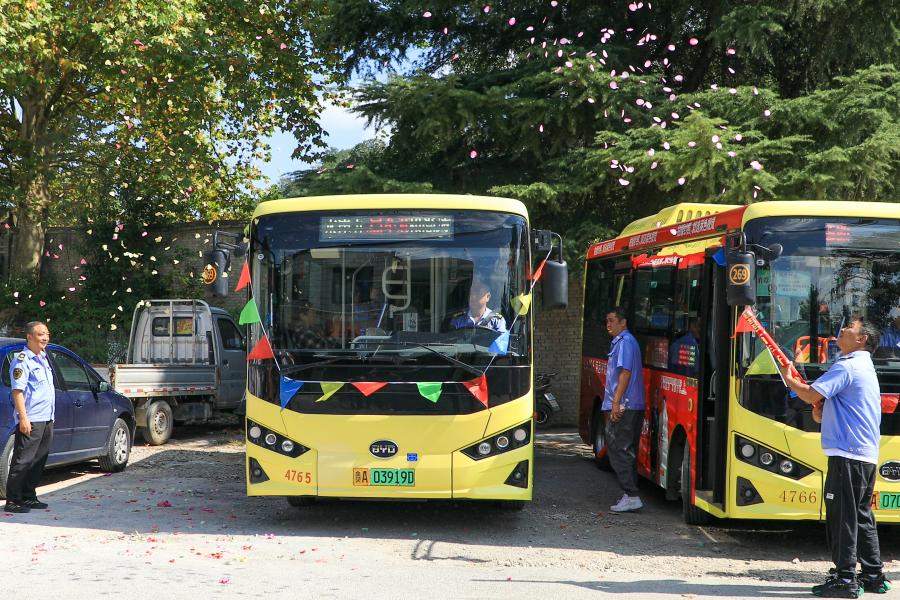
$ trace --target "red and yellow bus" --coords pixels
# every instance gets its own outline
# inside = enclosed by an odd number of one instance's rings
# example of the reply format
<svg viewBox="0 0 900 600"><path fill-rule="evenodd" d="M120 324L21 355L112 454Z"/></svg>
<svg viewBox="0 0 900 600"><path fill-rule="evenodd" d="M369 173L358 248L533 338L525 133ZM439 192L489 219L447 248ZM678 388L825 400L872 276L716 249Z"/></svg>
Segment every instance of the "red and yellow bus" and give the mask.
<svg viewBox="0 0 900 600"><path fill-rule="evenodd" d="M882 436L874 502L879 522L900 522L900 415L897 410L900 376L900 203L800 202L762 202L745 206L679 204L628 225L618 237L591 245L586 257L579 429L582 440L592 445L598 466L608 466L601 408L610 338L604 325L607 310L622 305L628 316L628 327L641 345L647 406L638 455L639 474L661 486L672 501L681 497L685 522L701 525L712 517L823 520L822 493L826 463L820 444L819 428L805 403L789 395L776 370L772 357L752 332L734 332L741 306L728 306L727 257L741 255L749 260L745 283L760 320L807 380L818 378L838 355L835 337L841 326L855 315L863 315L882 326L882 345L873 355L883 397Z"/></svg>

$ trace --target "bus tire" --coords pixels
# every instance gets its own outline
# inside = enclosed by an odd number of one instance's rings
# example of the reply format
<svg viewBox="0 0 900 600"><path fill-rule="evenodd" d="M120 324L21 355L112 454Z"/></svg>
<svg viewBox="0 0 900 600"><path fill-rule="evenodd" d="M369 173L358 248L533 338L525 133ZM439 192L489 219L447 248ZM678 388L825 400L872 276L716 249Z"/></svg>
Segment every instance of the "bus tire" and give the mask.
<svg viewBox="0 0 900 600"><path fill-rule="evenodd" d="M316 496L288 496L286 498L289 505L296 508L307 507L315 505L317 500Z"/></svg>
<svg viewBox="0 0 900 600"><path fill-rule="evenodd" d="M686 524L691 525L705 525L711 522L712 516L706 512L691 503L691 453L689 447L685 441L682 458L680 480L683 518Z"/></svg>
<svg viewBox="0 0 900 600"><path fill-rule="evenodd" d="M524 509L526 502L519 500L500 500L502 501L497 501L496 505L502 510L511 511L520 511Z"/></svg>
<svg viewBox="0 0 900 600"><path fill-rule="evenodd" d="M605 442L605 432L601 408L597 407L594 412L592 419L591 431L592 433L592 446L595 465L601 470L608 471L612 471L612 467L610 463L607 448Z"/></svg>
<svg viewBox="0 0 900 600"><path fill-rule="evenodd" d="M140 428L143 439L150 445L154 446L163 445L170 439L174 425L173 412L169 404L165 401L158 400L151 403L147 409L147 419L146 426Z"/></svg>
<svg viewBox="0 0 900 600"><path fill-rule="evenodd" d="M11 464L15 436L14 434L10 436L0 452L0 498L6 498L6 484Z"/></svg>

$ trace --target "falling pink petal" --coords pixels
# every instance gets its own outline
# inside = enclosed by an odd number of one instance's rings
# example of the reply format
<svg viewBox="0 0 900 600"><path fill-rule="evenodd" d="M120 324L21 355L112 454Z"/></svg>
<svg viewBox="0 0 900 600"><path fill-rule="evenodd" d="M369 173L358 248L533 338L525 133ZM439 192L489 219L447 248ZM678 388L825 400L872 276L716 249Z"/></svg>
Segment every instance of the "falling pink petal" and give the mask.
<svg viewBox="0 0 900 600"><path fill-rule="evenodd" d="M623 178L619 178L618 181L622 186L628 186L630 182L627 180Z"/></svg>
<svg viewBox="0 0 900 600"><path fill-rule="evenodd" d="M491 10L491 6L489 5L485 5L483 8L483 12L487 14L488 12L489 14Z"/></svg>
<svg viewBox="0 0 900 600"><path fill-rule="evenodd" d="M738 142L741 142L743 138L742 134L737 134L734 136L734 140Z"/></svg>
<svg viewBox="0 0 900 600"><path fill-rule="evenodd" d="M699 41L697 38L696 38L693 37L688 40L689 45L694 46L698 45Z"/></svg>
<svg viewBox="0 0 900 600"><path fill-rule="evenodd" d="M713 143L717 143L720 141L720 137L718 135L714 135L710 138Z"/></svg>
<svg viewBox="0 0 900 600"><path fill-rule="evenodd" d="M544 126L543 124L539 124L538 130L542 133L544 132Z"/></svg>
<svg viewBox="0 0 900 600"><path fill-rule="evenodd" d="M650 168L652 170L657 168L658 163L655 161L651 163Z"/></svg>
<svg viewBox="0 0 900 600"><path fill-rule="evenodd" d="M629 10L632 12L634 12L638 10L638 7L636 3L630 3L628 6Z"/></svg>
<svg viewBox="0 0 900 600"><path fill-rule="evenodd" d="M516 22L517 22L515 17L513 17L508 20L508 25L511 26L515 26Z"/></svg>
<svg viewBox="0 0 900 600"><path fill-rule="evenodd" d="M684 185L684 184L686 180L684 177L680 177L677 181L679 186Z"/></svg>
<svg viewBox="0 0 900 600"><path fill-rule="evenodd" d="M423 17L426 18L430 18L432 15L433 14L429 11L427 11L423 13Z"/></svg>
<svg viewBox="0 0 900 600"><path fill-rule="evenodd" d="M755 160L750 162L750 167L757 171L761 171L763 169L763 165L758 161Z"/></svg>
<svg viewBox="0 0 900 600"><path fill-rule="evenodd" d="M609 83L609 87L614 90L617 89L618 89L618 85L616 81L610 81Z"/></svg>
<svg viewBox="0 0 900 600"><path fill-rule="evenodd" d="M727 49L726 50L726 54L732 56L736 54L736 50L733 48L729 48Z"/></svg>
<svg viewBox="0 0 900 600"><path fill-rule="evenodd" d="M692 148L696 146L696 143L693 141L689 141L687 145L688 145L688 147Z"/></svg>
<svg viewBox="0 0 900 600"><path fill-rule="evenodd" d="M556 7L558 6L558 1L556 0L551 0L550 5L555 8Z"/></svg>
<svg viewBox="0 0 900 600"><path fill-rule="evenodd" d="M680 118L678 113L676 112L672 112L671 115L672 118L676 120Z"/></svg>
<svg viewBox="0 0 900 600"><path fill-rule="evenodd" d="M676 47L674 44L670 44L667 46L667 50L670 52L671 52L675 51Z"/></svg>
<svg viewBox="0 0 900 600"><path fill-rule="evenodd" d="M769 117L771 116L771 112L769 109L765 109L767 110L764 110L763 114L765 117Z"/></svg>
<svg viewBox="0 0 900 600"><path fill-rule="evenodd" d="M282 50L286 49L288 47L286 43L282 42L281 44L280 42L279 48Z"/></svg>
<svg viewBox="0 0 900 600"><path fill-rule="evenodd" d="M652 157L653 156L655 155L655 149L652 148L647 151L647 155Z"/></svg>
<svg viewBox="0 0 900 600"><path fill-rule="evenodd" d="M42 307L46 306L47 303L43 300L40 300L39 302L39 306Z"/></svg>
<svg viewBox="0 0 900 600"><path fill-rule="evenodd" d="M474 149L470 151L469 155L471 159L475 159L478 155L478 154L477 150L474 150Z"/></svg>

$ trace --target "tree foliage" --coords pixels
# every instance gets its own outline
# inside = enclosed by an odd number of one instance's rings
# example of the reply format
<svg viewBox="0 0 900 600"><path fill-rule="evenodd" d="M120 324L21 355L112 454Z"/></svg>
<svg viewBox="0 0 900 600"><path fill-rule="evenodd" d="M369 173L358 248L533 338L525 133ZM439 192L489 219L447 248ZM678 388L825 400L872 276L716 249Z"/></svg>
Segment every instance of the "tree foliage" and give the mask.
<svg viewBox="0 0 900 600"><path fill-rule="evenodd" d="M192 217L219 218L245 214L260 195L253 185L259 174L252 162L267 159L269 149L260 139L280 128L293 131L298 143L297 155L312 154L322 142L316 118L322 96L318 91L331 84L338 54L314 40L320 22L327 17L327 3L312 0L248 3L241 0L114 0L98 3L79 0L0 0L0 177L0 197L12 215L16 232L11 264L18 273L36 272L46 224L68 222L76 216L159 221Z"/></svg>
<svg viewBox="0 0 900 600"><path fill-rule="evenodd" d="M523 199L537 224L564 232L571 257L582 253L588 240L611 234L633 219L678 201L745 203L756 199L799 198L886 200L895 197L900 167L897 146L900 124L897 28L900 5L863 1L806 0L749 2L734 0L627 2L505 0L498 3L440 1L427 6L407 0L336 0L334 15L344 15L344 27L324 27L330 43L345 52L346 69L374 75L388 66L408 65L385 80L372 78L355 93L355 111L392 132L387 143L331 154L323 169L295 174L292 190L302 194L350 191L425 186L439 192L499 194Z"/></svg>

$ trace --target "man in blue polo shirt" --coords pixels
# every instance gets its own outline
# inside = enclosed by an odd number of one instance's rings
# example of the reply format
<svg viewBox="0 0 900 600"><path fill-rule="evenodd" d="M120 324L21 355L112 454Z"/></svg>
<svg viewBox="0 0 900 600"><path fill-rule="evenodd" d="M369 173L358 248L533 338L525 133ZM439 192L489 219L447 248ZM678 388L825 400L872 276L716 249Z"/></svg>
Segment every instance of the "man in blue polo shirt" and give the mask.
<svg viewBox="0 0 900 600"><path fill-rule="evenodd" d="M624 493L622 498L609 509L614 512L625 512L640 509L643 505L638 495L637 453L645 410L644 388L639 345L634 337L627 329L627 321L624 309L616 306L606 314L607 331L613 337L607 365L604 398L601 409L605 412L605 430L607 451L612 468Z"/></svg>
<svg viewBox="0 0 900 600"><path fill-rule="evenodd" d="M829 370L809 386L790 375L789 365L780 369L786 384L804 401L814 406L813 418L821 422L821 443L828 460L825 488L826 528L827 540L835 567L831 576L823 584L812 587L813 594L822 597L856 598L865 591L884 594L891 587L883 572L878 535L871 505L880 443L881 402L879 382L870 355L879 345L879 333L876 327L862 318L857 318L841 330L837 342L841 354ZM856 575L856 562L861 564L861 573Z"/></svg>
<svg viewBox="0 0 900 600"><path fill-rule="evenodd" d="M53 373L46 351L50 336L48 328L43 322L33 321L26 324L26 347L11 359L10 374L16 428L10 468L6 488L6 500L5 511L11 513L26 513L33 509L45 509L48 505L39 501L36 494L36 488L48 456L52 437L53 422L55 415L55 389Z"/></svg>
<svg viewBox="0 0 900 600"><path fill-rule="evenodd" d="M467 313L455 317L451 322L451 328L458 329L473 327L480 327L489 328L501 333L506 331L506 323L504 318L501 314L490 309L487 305L491 298L490 288L484 283L476 280L470 288L469 301L469 309Z"/></svg>

